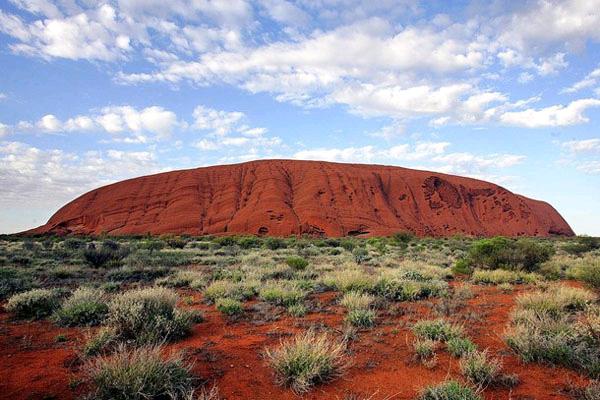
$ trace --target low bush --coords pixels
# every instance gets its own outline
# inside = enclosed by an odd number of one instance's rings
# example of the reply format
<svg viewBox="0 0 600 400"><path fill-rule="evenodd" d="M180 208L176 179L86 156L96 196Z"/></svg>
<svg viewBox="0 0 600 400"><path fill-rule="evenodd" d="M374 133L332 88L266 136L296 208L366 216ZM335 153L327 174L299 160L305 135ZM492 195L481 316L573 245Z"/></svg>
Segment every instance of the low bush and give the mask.
<svg viewBox="0 0 600 400"><path fill-rule="evenodd" d="M443 319L436 319L434 320L422 320L415 323L412 328L413 333L420 338L429 339L439 341L447 341L453 338L462 337L464 332L462 326L451 323Z"/></svg>
<svg viewBox="0 0 600 400"><path fill-rule="evenodd" d="M576 267L569 271L571 275L577 279L582 281L591 287L595 289L600 289L600 257L587 257L579 261Z"/></svg>
<svg viewBox="0 0 600 400"><path fill-rule="evenodd" d="M34 285L32 277L19 269L7 267L8 268L0 268L0 301L16 293L32 289Z"/></svg>
<svg viewBox="0 0 600 400"><path fill-rule="evenodd" d="M479 269L474 271L471 277L471 281L478 284L498 284L509 283L513 284L526 283L534 283L543 280L541 276L535 273L528 273L498 269L494 270L481 270Z"/></svg>
<svg viewBox="0 0 600 400"><path fill-rule="evenodd" d="M54 290L42 289L33 289L28 291L16 294L10 297L5 307L7 311L12 313L18 318L28 318L39 319L50 315L60 306L60 297L58 292Z"/></svg>
<svg viewBox="0 0 600 400"><path fill-rule="evenodd" d="M376 315L374 311L369 309L351 309L346 316L345 321L351 325L355 327L367 328L375 325L375 317Z"/></svg>
<svg viewBox="0 0 600 400"><path fill-rule="evenodd" d="M456 381L447 381L434 386L429 386L424 389L419 396L419 400L481 400L482 398L472 388L463 385Z"/></svg>
<svg viewBox="0 0 600 400"><path fill-rule="evenodd" d="M358 269L341 269L328 273L323 279L323 283L328 287L340 291L344 293L352 291L359 292L370 292L374 287L375 281L374 277Z"/></svg>
<svg viewBox="0 0 600 400"><path fill-rule="evenodd" d="M265 353L270 366L274 369L277 376L277 382L282 385L291 387L297 393L307 392L315 384L329 380L342 374L348 365L344 359L345 343L333 341L327 334L318 334L313 330L309 330L304 333L299 334L290 340L283 342L276 349L266 349Z"/></svg>
<svg viewBox="0 0 600 400"><path fill-rule="evenodd" d="M434 340L428 339L424 339L416 338L413 343L413 348L418 359L422 361L426 361L430 359L435 356L435 352L439 342Z"/></svg>
<svg viewBox="0 0 600 400"><path fill-rule="evenodd" d="M453 337L448 339L446 343L447 349L450 354L456 357L460 357L464 355L468 354L477 350L476 346L469 338L457 337Z"/></svg>
<svg viewBox="0 0 600 400"><path fill-rule="evenodd" d="M369 254L367 249L363 247L357 247L352 250L352 252L354 259L357 264L361 264L368 260L369 258Z"/></svg>
<svg viewBox="0 0 600 400"><path fill-rule="evenodd" d="M461 357L459 365L462 374L471 382L477 385L486 386L497 381L500 377L500 375L502 364L500 360L489 356L487 350L482 351L472 351L465 354Z"/></svg>
<svg viewBox="0 0 600 400"><path fill-rule="evenodd" d="M340 304L350 310L365 309L369 309L373 304L375 300L374 296L368 294L357 292L347 292L343 297L340 302Z"/></svg>
<svg viewBox="0 0 600 400"><path fill-rule="evenodd" d="M121 340L133 342L138 345L156 343L181 337L188 333L195 316L187 311L181 310L176 307L178 296L174 291L164 288L156 287L144 289L136 289L125 292L117 296L110 302L107 324L115 329L116 334Z"/></svg>
<svg viewBox="0 0 600 400"><path fill-rule="evenodd" d="M272 281L270 282L266 282L259 291L259 297L264 301L287 307L301 302L306 297L306 293L295 285L286 281Z"/></svg>
<svg viewBox="0 0 600 400"><path fill-rule="evenodd" d="M540 264L548 260L554 253L554 249L552 245L547 243L541 243L532 239L522 239L514 240L503 237L496 237L475 241L471 246L468 253L468 263L476 267L484 269L500 269L523 270L529 272L537 270Z"/></svg>
<svg viewBox="0 0 600 400"><path fill-rule="evenodd" d="M144 347L130 350L121 345L111 356L101 356L86 364L85 369L94 389L92 395L94 399L103 400L135 400L164 399L183 400L191 398L193 391L194 379L190 371L191 367L185 363L180 355L163 356L161 347Z"/></svg>
<svg viewBox="0 0 600 400"><path fill-rule="evenodd" d="M473 269L471 266L469 261L465 259L460 259L455 262L455 263L452 268L452 272L456 274L470 275L473 271Z"/></svg>
<svg viewBox="0 0 600 400"><path fill-rule="evenodd" d="M215 303L216 308L222 313L231 316L238 315L243 313L243 307L241 302L237 300L228 298L218 298Z"/></svg>
<svg viewBox="0 0 600 400"><path fill-rule="evenodd" d="M280 249L287 248L287 244L286 241L280 238L272 237L268 237L264 242L265 247L271 250L276 250Z"/></svg>
<svg viewBox="0 0 600 400"><path fill-rule="evenodd" d="M200 289L206 286L208 280L206 276L200 272L196 271L186 270L179 270L173 274L160 278L156 280L156 284L162 286L178 288L183 287L190 287L196 289Z"/></svg>
<svg viewBox="0 0 600 400"><path fill-rule="evenodd" d="M600 237L579 236L572 241L573 242L568 243L562 247L567 253L579 256L585 253L595 250L600 249Z"/></svg>
<svg viewBox="0 0 600 400"><path fill-rule="evenodd" d="M306 307L302 304L294 304L287 307L287 310L290 315L294 317L301 317L305 315L306 315L307 311Z"/></svg>
<svg viewBox="0 0 600 400"><path fill-rule="evenodd" d="M55 321L60 325L65 326L90 326L97 325L103 322L108 312L107 298L104 292L99 289L84 287L80 287L70 297L63 302L60 308L56 312L54 316Z"/></svg>
<svg viewBox="0 0 600 400"><path fill-rule="evenodd" d="M125 258L129 253L129 249L125 247L121 247L118 243L114 242L104 242L100 248L97 248L95 244L91 243L87 246L83 252L83 256L86 262L95 268L109 267L120 266ZM115 245L111 244L115 243Z"/></svg>
<svg viewBox="0 0 600 400"><path fill-rule="evenodd" d="M240 282L232 282L228 280L215 280L204 290L204 297L208 300L212 302L216 301L219 298L230 298L238 300L242 300L250 297L255 294L255 288Z"/></svg>
<svg viewBox="0 0 600 400"><path fill-rule="evenodd" d="M286 264L291 268L298 271L303 270L309 265L308 261L302 257L298 257L294 256L295 257L288 257L286 260Z"/></svg>
<svg viewBox="0 0 600 400"><path fill-rule="evenodd" d="M554 285L543 291L538 291L521 295L516 300L519 307L525 310L531 310L538 313L545 313L553 316L557 316L566 311L574 311L583 310L596 299L595 295L587 290L560 285Z"/></svg>

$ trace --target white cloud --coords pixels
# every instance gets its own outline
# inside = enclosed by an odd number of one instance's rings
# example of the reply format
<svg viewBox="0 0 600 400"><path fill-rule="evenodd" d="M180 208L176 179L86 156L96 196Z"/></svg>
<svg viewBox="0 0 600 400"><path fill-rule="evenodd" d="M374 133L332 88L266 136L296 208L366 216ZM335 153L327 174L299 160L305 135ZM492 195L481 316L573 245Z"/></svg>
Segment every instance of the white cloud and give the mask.
<svg viewBox="0 0 600 400"><path fill-rule="evenodd" d="M64 123L52 114L47 114L34 124L28 121L21 121L14 127L13 131L30 131L38 129L44 132L68 132L103 131L113 135L127 134L126 138L122 138L118 140L138 143L147 141L145 134L151 134L153 139L158 140L168 139L177 127L185 127L185 123L178 121L175 113L158 106L152 106L140 109L130 106L111 106L103 108L98 112L87 115L80 115L68 118Z"/></svg>
<svg viewBox="0 0 600 400"><path fill-rule="evenodd" d="M583 172L587 174L594 175L600 174L600 161L594 160L593 161L589 161L580 163L577 167L578 170Z"/></svg>
<svg viewBox="0 0 600 400"><path fill-rule="evenodd" d="M57 205L98 186L123 179L159 171L151 152L127 152L111 150L106 153L94 151L80 155L55 149L46 150L18 142L6 142L0 142L0 185L3 189L3 194L0 198L0 203L4 207L18 207L26 199L29 206L42 205L47 204L50 199Z"/></svg>
<svg viewBox="0 0 600 400"><path fill-rule="evenodd" d="M10 46L14 52L47 58L87 59L109 61L124 57L131 48L127 33L134 30L129 20L118 14L117 10L108 4L104 4L95 9L62 18L57 16L54 18L40 19L30 23L25 22L16 16L0 11L0 30L20 41Z"/></svg>
<svg viewBox="0 0 600 400"><path fill-rule="evenodd" d="M504 124L508 125L532 128L566 126L584 123L590 120L583 114L587 108L600 106L600 99L595 99L590 98L576 100L566 105L556 105L547 107L540 109L528 109L521 111L508 111L499 116L499 121Z"/></svg>
<svg viewBox="0 0 600 400"><path fill-rule="evenodd" d="M48 132L56 132L60 130L61 130L61 123L54 115L50 114L44 116L38 121L37 126L41 129Z"/></svg>
<svg viewBox="0 0 600 400"><path fill-rule="evenodd" d="M4 136L8 135L8 134L10 131L10 127L7 125L0 122L0 138L2 138Z"/></svg>
<svg viewBox="0 0 600 400"><path fill-rule="evenodd" d="M192 113L195 121L193 126L198 129L205 130L210 130L215 135L220 136L224 136L237 129L240 123L245 117L244 113L240 112L231 112L214 109L202 106L197 106Z"/></svg>
<svg viewBox="0 0 600 400"><path fill-rule="evenodd" d="M600 153L600 138L593 138L591 139L579 140L575 140L561 143L561 146L566 149L570 152L575 154L584 153L596 153L594 152Z"/></svg>
<svg viewBox="0 0 600 400"><path fill-rule="evenodd" d="M574 93L583 89L591 87L597 85L600 79L600 68L596 68L585 77L581 80L575 83L571 86L562 90L563 93Z"/></svg>

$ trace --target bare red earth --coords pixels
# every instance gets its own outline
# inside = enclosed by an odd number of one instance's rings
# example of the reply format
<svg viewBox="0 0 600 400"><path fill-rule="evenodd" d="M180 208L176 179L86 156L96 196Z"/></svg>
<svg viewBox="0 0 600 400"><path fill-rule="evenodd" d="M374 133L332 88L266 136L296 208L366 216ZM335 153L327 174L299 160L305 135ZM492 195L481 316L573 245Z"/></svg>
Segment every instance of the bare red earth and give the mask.
<svg viewBox="0 0 600 400"><path fill-rule="evenodd" d="M438 352L437 365L428 368L415 360L410 326L418 320L436 317L431 308L438 301L394 304L389 310L379 310L377 324L374 328L362 331L354 341L350 341L347 357L351 365L343 376L330 382L318 385L305 395L297 396L289 389L277 385L272 370L262 355L265 349L275 346L295 333L304 331L310 326L319 326L330 331L334 338L340 338L345 313L333 292L311 296L313 312L301 318L291 318L284 310L255 301L244 304L247 311L239 321L229 319L202 301L202 296L193 290L181 293L195 298L193 307L202 311L207 320L196 325L189 337L168 345L169 350L184 351L188 361L194 365L193 372L208 387L217 386L224 400L310 399L321 400L352 398L369 398L373 400L413 400L424 386L439 383L447 379L463 380L456 360L441 347ZM73 400L85 393L85 385L71 385L84 379L83 368L75 362L77 350L82 344L83 330L58 328L47 322L11 322L6 313L0 313L0 399L15 400L50 399ZM516 285L513 293L504 293L495 287L473 287L476 296L450 317L463 325L478 346L503 360L503 373L517 374L520 383L511 389L503 386L490 386L481 393L485 400L571 399L568 389L587 385L588 379L575 371L536 363L524 363L508 349L502 338L516 296L530 289L526 286ZM56 334L67 334L68 343L58 344L55 340Z"/></svg>
<svg viewBox="0 0 600 400"><path fill-rule="evenodd" d="M572 229L553 207L546 203L520 196L494 184L474 179L397 167L288 160L266 160L238 164L169 172L122 181L88 192L60 209L46 224L27 233L88 234L108 233L113 235L136 234L251 234L285 236L303 234L333 236L364 236L387 235L400 231L411 231L419 235L442 236L460 234L483 236L501 235L518 236L574 235Z"/></svg>

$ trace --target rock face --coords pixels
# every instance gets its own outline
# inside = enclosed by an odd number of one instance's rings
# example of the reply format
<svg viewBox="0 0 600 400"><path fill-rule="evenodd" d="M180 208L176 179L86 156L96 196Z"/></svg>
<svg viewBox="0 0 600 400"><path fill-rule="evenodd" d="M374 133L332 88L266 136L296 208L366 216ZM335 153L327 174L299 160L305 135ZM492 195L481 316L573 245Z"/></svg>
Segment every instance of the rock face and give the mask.
<svg viewBox="0 0 600 400"><path fill-rule="evenodd" d="M136 234L248 234L282 236L302 234L330 236L369 236L388 235L401 231L412 231L418 235L441 236L460 234L483 236L503 235L518 236L574 235L572 229L556 210L547 203L520 196L494 184L468 178L390 166L347 164L310 161L266 160L238 164L169 172L127 180L90 191L61 208L46 224L26 233L87 234L107 233L113 235Z"/></svg>

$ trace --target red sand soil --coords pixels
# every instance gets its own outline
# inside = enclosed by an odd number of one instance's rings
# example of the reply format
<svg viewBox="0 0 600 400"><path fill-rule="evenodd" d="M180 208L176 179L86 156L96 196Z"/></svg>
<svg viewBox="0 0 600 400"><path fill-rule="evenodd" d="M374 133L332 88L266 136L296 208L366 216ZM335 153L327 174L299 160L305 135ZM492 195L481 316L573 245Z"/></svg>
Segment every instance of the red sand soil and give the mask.
<svg viewBox="0 0 600 400"><path fill-rule="evenodd" d="M169 346L171 350L184 351L188 360L194 363L193 371L209 386L217 385L224 399L298 399L289 389L275 385L273 374L261 355L264 348L272 346L313 324L329 328L333 335L338 336L343 323L344 312L336 303L335 294L329 293L313 296L312 300L319 310L301 318L291 318L283 311L255 301L246 303L245 307L252 310L242 319L234 321L222 316L213 307L201 303L201 295L189 291L195 302L191 307L204 311L206 321L195 326L192 335ZM432 316L431 307L434 302L398 303L389 310L379 310L377 327L361 332L357 340L350 343L349 354L352 364L344 376L331 382L319 385L301 398L329 400L349 398L353 395L377 400L388 399L413 399L423 386L438 383L447 378L461 379L457 361L441 349L438 353L438 361L436 367L428 368L415 361L411 345L413 337L408 328L414 321ZM83 388L72 390L68 387L70 382L81 378L81 372L73 361L81 333L54 327L46 323L17 323L9 321L4 313L1 318L0 353L1 372L0 381L0 399L20 400L50 398L75 399ZM468 301L468 306L455 314L454 319L463 323L468 333L480 348L489 348L491 354L502 358L504 365L503 373L517 373L521 382L512 389L501 387L489 387L483 393L486 400L569 399L566 391L569 387L586 385L587 379L573 371L534 363L524 364L504 345L501 336L508 322L515 295L523 291L525 287L517 287L514 293L504 293L493 287L475 287L475 298ZM55 343L54 338L59 333L65 333L73 340L64 345Z"/></svg>
<svg viewBox="0 0 600 400"><path fill-rule="evenodd" d="M89 234L209 234L250 234L283 236L304 234L336 237L388 235L400 231L411 231L419 235L444 236L459 234L482 236L525 236L573 235L572 229L551 205L515 194L497 185L469 178L389 166L348 164L290 160L265 160L232 165L210 167L170 172L127 180L93 190L64 206L46 224L26 233Z"/></svg>

